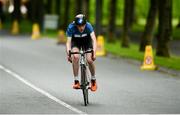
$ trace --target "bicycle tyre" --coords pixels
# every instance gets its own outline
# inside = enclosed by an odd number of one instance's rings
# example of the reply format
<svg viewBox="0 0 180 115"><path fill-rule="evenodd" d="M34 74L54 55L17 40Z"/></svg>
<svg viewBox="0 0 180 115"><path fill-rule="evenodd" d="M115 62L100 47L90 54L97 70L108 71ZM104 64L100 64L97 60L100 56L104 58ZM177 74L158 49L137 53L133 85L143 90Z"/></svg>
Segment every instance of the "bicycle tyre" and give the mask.
<svg viewBox="0 0 180 115"><path fill-rule="evenodd" d="M88 90L86 89L81 90L83 91L84 103L85 106L87 106L88 102L89 104L88 99Z"/></svg>
<svg viewBox="0 0 180 115"><path fill-rule="evenodd" d="M83 92L84 104L86 107L89 102L88 99L88 94L87 81L86 71L86 67L85 66L81 66L81 88Z"/></svg>

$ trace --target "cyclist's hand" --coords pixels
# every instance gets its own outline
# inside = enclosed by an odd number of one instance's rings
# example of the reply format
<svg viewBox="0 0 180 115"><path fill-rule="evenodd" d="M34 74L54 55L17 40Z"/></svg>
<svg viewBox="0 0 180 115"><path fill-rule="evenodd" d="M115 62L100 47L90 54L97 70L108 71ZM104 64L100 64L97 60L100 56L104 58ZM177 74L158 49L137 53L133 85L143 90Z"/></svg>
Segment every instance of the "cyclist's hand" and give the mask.
<svg viewBox="0 0 180 115"><path fill-rule="evenodd" d="M68 54L67 59L70 63L72 63L72 59Z"/></svg>

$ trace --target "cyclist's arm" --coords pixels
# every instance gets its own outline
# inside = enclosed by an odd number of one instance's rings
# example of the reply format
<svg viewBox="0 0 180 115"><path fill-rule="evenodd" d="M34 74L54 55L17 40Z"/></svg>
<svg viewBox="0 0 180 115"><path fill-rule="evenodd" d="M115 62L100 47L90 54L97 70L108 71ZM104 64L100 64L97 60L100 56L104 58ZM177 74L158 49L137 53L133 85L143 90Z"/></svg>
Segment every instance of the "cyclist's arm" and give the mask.
<svg viewBox="0 0 180 115"><path fill-rule="evenodd" d="M96 42L96 37L94 31L93 32L92 31L90 35L93 42L92 41L93 45L94 54L96 54L97 43Z"/></svg>
<svg viewBox="0 0 180 115"><path fill-rule="evenodd" d="M66 52L68 56L69 54L70 49L71 51L71 37L67 37L66 48Z"/></svg>

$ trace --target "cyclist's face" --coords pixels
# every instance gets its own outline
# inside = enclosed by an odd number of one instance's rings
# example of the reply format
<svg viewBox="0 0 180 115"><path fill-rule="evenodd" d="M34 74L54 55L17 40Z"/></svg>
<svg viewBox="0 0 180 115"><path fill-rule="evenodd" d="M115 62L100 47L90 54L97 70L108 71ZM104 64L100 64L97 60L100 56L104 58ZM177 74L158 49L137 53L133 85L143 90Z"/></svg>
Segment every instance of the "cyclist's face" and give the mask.
<svg viewBox="0 0 180 115"><path fill-rule="evenodd" d="M80 32L83 32L85 28L85 25L78 25L77 27Z"/></svg>

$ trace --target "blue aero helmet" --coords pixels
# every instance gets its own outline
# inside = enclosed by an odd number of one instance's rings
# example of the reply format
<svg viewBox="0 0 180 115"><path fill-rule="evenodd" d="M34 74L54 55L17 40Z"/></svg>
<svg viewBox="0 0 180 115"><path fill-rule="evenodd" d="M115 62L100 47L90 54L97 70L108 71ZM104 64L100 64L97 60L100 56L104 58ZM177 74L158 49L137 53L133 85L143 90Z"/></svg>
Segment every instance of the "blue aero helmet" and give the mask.
<svg viewBox="0 0 180 115"><path fill-rule="evenodd" d="M84 25L85 25L87 21L86 22L86 18L85 15L81 14L77 14L79 15L76 15L74 21L75 25L79 26Z"/></svg>

